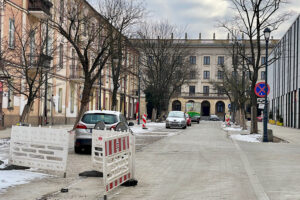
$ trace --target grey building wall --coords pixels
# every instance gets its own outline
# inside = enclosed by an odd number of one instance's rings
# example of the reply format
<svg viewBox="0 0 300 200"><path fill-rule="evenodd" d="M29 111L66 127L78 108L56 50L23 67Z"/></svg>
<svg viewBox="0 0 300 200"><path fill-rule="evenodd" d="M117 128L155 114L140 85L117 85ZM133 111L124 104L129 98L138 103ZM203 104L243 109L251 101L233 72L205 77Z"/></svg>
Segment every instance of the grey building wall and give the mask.
<svg viewBox="0 0 300 200"><path fill-rule="evenodd" d="M278 119L279 116L282 116L283 120L285 126L296 128L300 128L300 34L299 27L300 15L291 26L280 41L270 54L269 61L271 64L268 69L268 82L270 85L270 92L269 99L270 105L269 110L273 112L274 119ZM276 60L273 63L272 60Z"/></svg>

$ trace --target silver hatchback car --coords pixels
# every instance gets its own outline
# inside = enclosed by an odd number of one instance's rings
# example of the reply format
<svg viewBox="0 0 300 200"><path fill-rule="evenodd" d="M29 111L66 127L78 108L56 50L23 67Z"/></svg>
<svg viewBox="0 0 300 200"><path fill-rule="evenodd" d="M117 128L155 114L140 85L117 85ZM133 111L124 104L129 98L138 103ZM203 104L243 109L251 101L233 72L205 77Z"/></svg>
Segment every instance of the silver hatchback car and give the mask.
<svg viewBox="0 0 300 200"><path fill-rule="evenodd" d="M170 111L166 120L166 128L181 128L185 129L187 126L187 122L186 122L187 120L184 112L180 111L171 111L171 113Z"/></svg>
<svg viewBox="0 0 300 200"><path fill-rule="evenodd" d="M89 111L85 112L83 116L77 125L75 131L75 145L74 147L75 153L79 153L87 151L89 152L91 151L91 147L92 133L94 129L96 124L100 121L104 122L106 129L115 129L118 123L123 121L126 126L130 126L134 125L131 121L128 125L126 118L121 113L116 111L98 110L92 110L94 111Z"/></svg>

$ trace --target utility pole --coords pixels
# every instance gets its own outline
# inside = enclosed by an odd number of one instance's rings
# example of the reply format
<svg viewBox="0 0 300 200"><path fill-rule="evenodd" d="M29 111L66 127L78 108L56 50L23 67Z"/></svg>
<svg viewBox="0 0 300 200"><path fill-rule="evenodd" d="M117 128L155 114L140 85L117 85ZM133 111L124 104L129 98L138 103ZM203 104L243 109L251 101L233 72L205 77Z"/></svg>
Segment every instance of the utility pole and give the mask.
<svg viewBox="0 0 300 200"><path fill-rule="evenodd" d="M101 97L102 99L101 93L102 79L101 81L102 77L102 72L99 67L100 72L99 79L99 98L98 103L99 101L98 108L100 111L102 106L101 103Z"/></svg>
<svg viewBox="0 0 300 200"><path fill-rule="evenodd" d="M126 74L124 77L124 116L126 119Z"/></svg>
<svg viewBox="0 0 300 200"><path fill-rule="evenodd" d="M268 126L268 97L267 99L268 93L268 47L270 35L271 30L268 28L267 27L264 31L264 33L266 44L266 53L265 70L265 97L264 114L264 122L263 137L263 142L268 142L268 137L267 133L268 129L267 124Z"/></svg>
<svg viewBox="0 0 300 200"><path fill-rule="evenodd" d="M140 75L141 77L140 70L140 66L138 66L138 125L140 125Z"/></svg>
<svg viewBox="0 0 300 200"><path fill-rule="evenodd" d="M45 63L43 63L45 68L46 68L45 73L46 73L45 76L45 86L44 103L44 125L47 125L47 103L48 87L48 70L47 72L49 66L48 65L48 20L47 18L46 27L46 50L45 54L46 52L46 57L44 58L47 58L43 61L45 62L46 59L47 61L47 65L45 65Z"/></svg>

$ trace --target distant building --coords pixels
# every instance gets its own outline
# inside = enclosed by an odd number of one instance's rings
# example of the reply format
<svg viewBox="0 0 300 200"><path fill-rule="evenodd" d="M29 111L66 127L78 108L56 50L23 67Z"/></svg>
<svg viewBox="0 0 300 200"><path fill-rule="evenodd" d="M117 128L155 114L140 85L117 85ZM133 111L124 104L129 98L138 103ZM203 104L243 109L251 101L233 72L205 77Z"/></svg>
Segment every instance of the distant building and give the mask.
<svg viewBox="0 0 300 200"><path fill-rule="evenodd" d="M300 33L299 29L300 23L300 16L299 16L278 43L271 53L269 60L273 60L271 59L278 57L280 58L271 64L268 69L268 82L270 86L270 93L268 97L270 102L269 107L269 112L272 112L274 120L280 120L282 117L284 126L296 128L300 128Z"/></svg>
<svg viewBox="0 0 300 200"><path fill-rule="evenodd" d="M201 103L201 116L217 115L223 117L225 113L229 113L229 107L230 101L223 91L217 91L213 86L211 82L220 81L224 78L219 66L224 64L229 69L233 69L232 51L229 51L233 41L228 38L223 40L217 39L186 39L185 44L188 48L192 48L194 53L194 54L189 56L190 64L195 66L195 73L191 73L188 83L182 87L180 91L172 98L169 104L169 110L177 110L186 111L186 103L192 102ZM263 69L259 71L258 77L258 81L264 81L264 71ZM262 50L261 63L262 65L265 61L265 51ZM249 51L249 45L246 45L245 49L246 55ZM246 77L249 77L250 72L245 70ZM250 107L248 104L247 109L248 113L250 113ZM259 110L258 114L259 116L262 110ZM262 49L264 50L264 44Z"/></svg>

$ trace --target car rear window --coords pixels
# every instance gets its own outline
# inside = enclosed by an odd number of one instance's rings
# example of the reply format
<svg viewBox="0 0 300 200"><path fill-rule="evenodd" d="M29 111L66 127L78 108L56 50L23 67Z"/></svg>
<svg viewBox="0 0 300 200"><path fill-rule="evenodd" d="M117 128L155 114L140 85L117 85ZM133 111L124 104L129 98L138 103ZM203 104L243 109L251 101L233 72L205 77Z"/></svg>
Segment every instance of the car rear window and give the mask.
<svg viewBox="0 0 300 200"><path fill-rule="evenodd" d="M184 113L182 112L170 112L168 116L169 117L179 118L183 118L184 117Z"/></svg>
<svg viewBox="0 0 300 200"><path fill-rule="evenodd" d="M117 116L112 114L95 113L91 114L85 114L82 119L82 123L83 122L87 124L95 124L100 121L102 121L106 124L113 124L118 122Z"/></svg>

